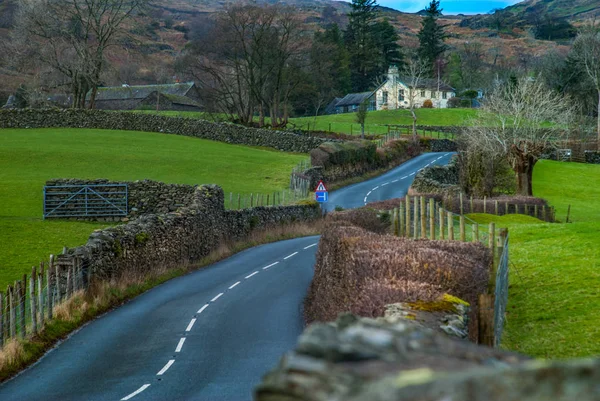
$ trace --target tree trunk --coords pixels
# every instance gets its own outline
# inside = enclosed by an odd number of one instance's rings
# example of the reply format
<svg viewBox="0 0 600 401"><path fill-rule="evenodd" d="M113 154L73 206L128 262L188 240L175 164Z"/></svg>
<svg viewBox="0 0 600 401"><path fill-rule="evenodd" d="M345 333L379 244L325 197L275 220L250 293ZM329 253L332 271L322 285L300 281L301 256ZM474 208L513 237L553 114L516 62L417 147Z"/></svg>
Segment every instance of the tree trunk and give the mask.
<svg viewBox="0 0 600 401"><path fill-rule="evenodd" d="M598 118L597 123L598 127L597 136L597 148L600 152L600 90L598 90Z"/></svg>
<svg viewBox="0 0 600 401"><path fill-rule="evenodd" d="M533 196L532 185L532 181L533 169L536 162L535 158L531 156L527 155L520 155L516 160L514 166L514 170L516 174L517 184L517 194L525 196Z"/></svg>
<svg viewBox="0 0 600 401"><path fill-rule="evenodd" d="M364 139L365 137L365 132L364 123L361 123L361 138Z"/></svg>
<svg viewBox="0 0 600 401"><path fill-rule="evenodd" d="M410 108L412 109L410 109L413 120L412 127L413 137L413 141L416 142L417 140L417 127L416 129L417 123L417 117L413 107Z"/></svg>

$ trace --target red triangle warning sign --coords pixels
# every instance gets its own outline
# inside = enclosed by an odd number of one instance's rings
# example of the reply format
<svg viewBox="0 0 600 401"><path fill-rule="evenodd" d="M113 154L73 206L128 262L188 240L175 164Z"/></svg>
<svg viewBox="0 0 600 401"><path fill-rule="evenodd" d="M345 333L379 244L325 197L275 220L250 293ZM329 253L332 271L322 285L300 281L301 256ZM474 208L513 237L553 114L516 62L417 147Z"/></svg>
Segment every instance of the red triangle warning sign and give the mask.
<svg viewBox="0 0 600 401"><path fill-rule="evenodd" d="M327 190L323 182L324 181L319 181L317 188L316 187L315 192L327 192Z"/></svg>

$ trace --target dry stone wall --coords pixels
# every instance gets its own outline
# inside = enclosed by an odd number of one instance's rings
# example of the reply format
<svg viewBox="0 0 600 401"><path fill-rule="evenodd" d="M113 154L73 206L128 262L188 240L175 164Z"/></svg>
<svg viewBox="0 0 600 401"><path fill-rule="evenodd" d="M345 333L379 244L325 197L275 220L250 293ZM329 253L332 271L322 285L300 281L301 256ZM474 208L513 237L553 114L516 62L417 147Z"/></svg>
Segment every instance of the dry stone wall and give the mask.
<svg viewBox="0 0 600 401"><path fill-rule="evenodd" d="M199 119L175 117L139 113L96 110L54 109L12 109L8 110L0 110L0 128L85 128L155 132L188 136L234 144L269 147L288 152L294 152L307 153L321 144L332 140L289 132L250 128L227 123L215 123Z"/></svg>
<svg viewBox="0 0 600 401"><path fill-rule="evenodd" d="M172 212L183 206L192 204L195 192L198 186L187 185L183 184L170 184L149 180L145 180L130 182L123 181L119 182L114 182L107 179L95 179L91 180L77 179L55 179L46 181L46 186L93 185L99 185L104 186L114 184L126 184L128 188L128 217L134 217L151 213L155 214ZM101 190L109 192L117 188L105 187L101 187ZM106 218L95 218L102 221L111 220ZM69 195L63 195L66 199ZM49 189L50 192L57 190Z"/></svg>
<svg viewBox="0 0 600 401"><path fill-rule="evenodd" d="M243 238L253 230L266 228L275 224L284 224L295 221L308 221L320 218L321 214L320 208L316 204L282 207L264 207L227 212L224 208L224 194L220 187L211 185L195 187L191 203L173 212L158 214L145 214L125 224L94 231L85 245L67 250L66 254L59 256L59 260L66 263L77 258L82 262L86 285L92 278L109 279L124 274L144 274L158 268L163 269L196 263L226 241Z"/></svg>

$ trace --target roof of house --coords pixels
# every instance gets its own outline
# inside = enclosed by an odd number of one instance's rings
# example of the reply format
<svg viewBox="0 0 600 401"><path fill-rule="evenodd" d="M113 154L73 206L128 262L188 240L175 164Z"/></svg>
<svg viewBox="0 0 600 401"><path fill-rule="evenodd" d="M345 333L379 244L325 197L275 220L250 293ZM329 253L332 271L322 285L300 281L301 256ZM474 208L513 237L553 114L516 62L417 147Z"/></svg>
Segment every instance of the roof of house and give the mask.
<svg viewBox="0 0 600 401"><path fill-rule="evenodd" d="M337 105L337 104L343 99L339 97L335 97L326 107L325 110L325 114L331 114L335 113L335 109Z"/></svg>
<svg viewBox="0 0 600 401"><path fill-rule="evenodd" d="M191 106L195 106L199 107L198 103L192 99L185 96L168 94L162 94L161 92L161 96L163 96L175 104L186 105Z"/></svg>
<svg viewBox="0 0 600 401"><path fill-rule="evenodd" d="M143 99L147 97L152 93L158 91L162 94L169 95L185 96L194 85L194 82L187 82L185 83L166 84L156 85L143 85L129 86L129 85L114 87L99 87L96 96L96 101L111 100L120 100ZM89 97L91 92L88 92L87 97Z"/></svg>
<svg viewBox="0 0 600 401"><path fill-rule="evenodd" d="M363 102L371 97L375 92L363 92L361 93L352 93L347 95L340 100L334 107L339 107L355 105L359 105Z"/></svg>
<svg viewBox="0 0 600 401"><path fill-rule="evenodd" d="M418 81L417 88L422 89L434 90L438 90L438 80L434 79L427 78L423 78ZM439 91L455 91L455 89L449 85L443 82L439 82ZM406 84L406 86L411 86L407 83L412 79L405 77L400 77L400 81Z"/></svg>

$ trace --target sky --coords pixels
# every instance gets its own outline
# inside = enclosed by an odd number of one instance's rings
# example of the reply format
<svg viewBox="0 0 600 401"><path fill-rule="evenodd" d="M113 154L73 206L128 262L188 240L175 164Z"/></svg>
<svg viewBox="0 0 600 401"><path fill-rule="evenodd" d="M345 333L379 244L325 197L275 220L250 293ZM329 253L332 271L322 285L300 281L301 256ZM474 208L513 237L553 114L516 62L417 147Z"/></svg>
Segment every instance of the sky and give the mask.
<svg viewBox="0 0 600 401"><path fill-rule="evenodd" d="M506 7L519 2L519 0L482 0L478 1L466 0L441 0L440 2L444 14L468 14L487 13L493 9ZM430 0L419 0L415 1L403 0L378 0L378 4L405 12L417 12L423 9L426 5L430 3Z"/></svg>

